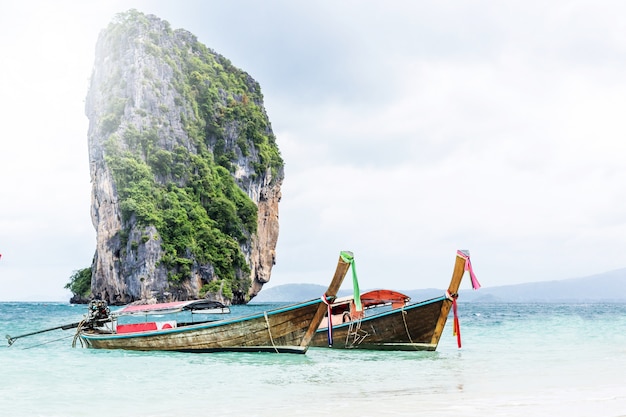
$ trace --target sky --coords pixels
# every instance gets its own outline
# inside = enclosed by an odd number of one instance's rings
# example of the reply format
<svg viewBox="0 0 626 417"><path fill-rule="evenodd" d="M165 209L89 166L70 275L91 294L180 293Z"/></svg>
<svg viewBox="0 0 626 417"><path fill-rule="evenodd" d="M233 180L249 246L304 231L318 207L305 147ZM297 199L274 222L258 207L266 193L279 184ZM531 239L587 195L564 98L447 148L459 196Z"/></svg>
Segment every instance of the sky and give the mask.
<svg viewBox="0 0 626 417"><path fill-rule="evenodd" d="M448 287L457 249L469 249L476 274L483 287L583 277L626 267L626 3L620 1L502 1L389 0L383 1L213 0L141 1L125 0L61 1L0 1L0 301L67 301L72 294L63 288L74 271L90 266L97 239L90 217L91 196L85 104L98 34L116 14L132 8L167 20L174 29L185 29L260 82L268 115L286 166L279 211L280 227L276 264L268 287L291 283L329 284L341 250L352 250L361 288L419 289Z"/></svg>

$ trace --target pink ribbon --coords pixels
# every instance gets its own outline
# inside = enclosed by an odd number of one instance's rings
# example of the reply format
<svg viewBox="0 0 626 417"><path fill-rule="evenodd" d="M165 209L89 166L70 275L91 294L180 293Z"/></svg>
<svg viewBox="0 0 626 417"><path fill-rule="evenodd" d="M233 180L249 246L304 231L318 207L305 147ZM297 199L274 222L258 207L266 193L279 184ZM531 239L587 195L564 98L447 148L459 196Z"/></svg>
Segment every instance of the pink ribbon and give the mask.
<svg viewBox="0 0 626 417"><path fill-rule="evenodd" d="M477 290L482 287L481 286L476 277L473 270L469 256L469 255L459 250L457 252L457 256L459 256L465 259L465 263L464 270L469 272L473 289Z"/></svg>

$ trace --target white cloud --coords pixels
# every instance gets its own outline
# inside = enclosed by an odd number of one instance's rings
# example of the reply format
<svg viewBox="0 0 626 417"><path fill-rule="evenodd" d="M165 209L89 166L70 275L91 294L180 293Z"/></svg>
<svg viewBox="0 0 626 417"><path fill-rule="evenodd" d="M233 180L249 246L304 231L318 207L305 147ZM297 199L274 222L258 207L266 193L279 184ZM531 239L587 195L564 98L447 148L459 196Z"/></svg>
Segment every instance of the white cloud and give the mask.
<svg viewBox="0 0 626 417"><path fill-rule="evenodd" d="M381 100L353 103L348 99L305 109L310 118L298 122L315 128L301 133L300 142L321 141L315 149L329 151L317 160L333 160L334 169L323 164L316 168L308 152L290 153L297 141L291 128L286 160L306 171L293 178L300 186L285 189L285 200L292 191L296 200L319 205L310 212L318 213L315 225L331 225L306 232L320 231L320 238L332 242L357 236L367 240L365 254L376 260L375 270L414 270L417 263L432 267L430 259L443 257L432 252L471 243L490 254L487 260L493 266L485 271L493 284L572 277L622 267L626 259L621 253L621 231L626 227L619 211L625 200L620 186L626 170L621 163L624 101L621 67L609 69L604 62L594 62L572 54L574 44L587 36L584 27L568 27L571 21L579 22L582 12L570 10L570 19L563 19L557 6L544 15L535 10L525 10L531 20L514 21L521 13L506 14L514 24L510 29L500 21L493 27L485 26L470 41L492 31L501 38L480 45L477 56L472 55L460 37L454 37L456 21L445 27L451 36L442 36L451 43L460 42L461 49L404 55L391 45L394 66L385 64L387 87L395 93ZM591 36L597 47L621 50L623 43ZM342 193L334 183L349 183L353 190ZM336 191L331 195L306 191L313 188ZM384 281L403 286L401 277ZM613 220L609 229L600 222L608 217ZM606 22L589 17L594 27ZM362 67L357 64L351 70L358 72ZM290 226L302 230L295 222Z"/></svg>

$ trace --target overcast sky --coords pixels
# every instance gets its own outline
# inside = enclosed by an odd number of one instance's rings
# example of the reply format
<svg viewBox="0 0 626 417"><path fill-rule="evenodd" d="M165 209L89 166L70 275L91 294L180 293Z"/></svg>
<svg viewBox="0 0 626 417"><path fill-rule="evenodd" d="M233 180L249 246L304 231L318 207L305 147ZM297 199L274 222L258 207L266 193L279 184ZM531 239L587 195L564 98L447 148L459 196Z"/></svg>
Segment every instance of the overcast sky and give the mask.
<svg viewBox="0 0 626 417"><path fill-rule="evenodd" d="M63 288L73 271L90 266L95 249L95 231L90 218L91 191L84 106L98 33L119 13L132 8L155 15L198 36L199 40L250 74L261 85L269 117L286 165L280 213L280 234L271 286L289 283L329 283L341 249L354 251L361 288L388 287L393 289L444 288L448 284L457 249L469 249L476 274L484 287L587 276L626 267L626 3L619 1L336 1L26 1L0 3L0 300L68 300L71 294Z"/></svg>

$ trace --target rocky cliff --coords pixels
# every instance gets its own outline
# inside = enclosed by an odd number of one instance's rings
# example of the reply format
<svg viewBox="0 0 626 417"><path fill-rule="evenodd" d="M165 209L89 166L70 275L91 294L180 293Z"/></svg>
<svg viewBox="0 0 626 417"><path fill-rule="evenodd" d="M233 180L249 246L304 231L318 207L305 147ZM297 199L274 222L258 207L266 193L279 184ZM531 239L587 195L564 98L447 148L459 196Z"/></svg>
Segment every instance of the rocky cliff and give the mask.
<svg viewBox="0 0 626 417"><path fill-rule="evenodd" d="M244 303L256 295L270 278L278 235L278 206L284 174L282 161L264 106L259 84L227 59L201 44L194 35L184 30L172 30L167 21L132 10L117 16L100 35L96 46L95 63L86 102L86 113L89 119L89 155L92 186L92 220L97 232L97 246L91 269L91 296L107 300L111 304L123 304L139 300L167 301L205 297L228 303Z"/></svg>

